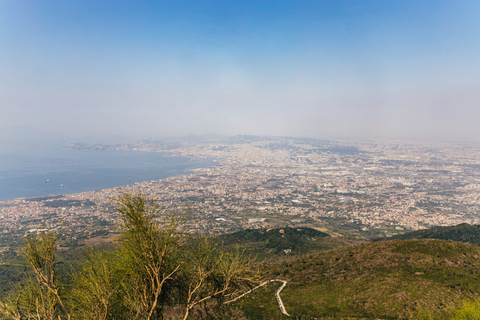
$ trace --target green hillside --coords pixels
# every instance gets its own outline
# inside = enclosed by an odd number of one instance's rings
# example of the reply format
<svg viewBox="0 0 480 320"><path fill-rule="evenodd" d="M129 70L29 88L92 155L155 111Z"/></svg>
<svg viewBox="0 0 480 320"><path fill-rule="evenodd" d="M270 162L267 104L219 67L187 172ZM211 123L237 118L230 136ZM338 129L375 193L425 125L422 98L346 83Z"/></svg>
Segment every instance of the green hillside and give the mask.
<svg viewBox="0 0 480 320"><path fill-rule="evenodd" d="M247 254L253 254L259 258L263 258L281 255L293 255L304 254L309 252L324 251L344 246L352 242L344 239L334 238L327 234L311 228L291 228L287 227L280 229L250 229L224 235L218 236L216 240L224 249L229 250L238 249L245 250Z"/></svg>
<svg viewBox="0 0 480 320"><path fill-rule="evenodd" d="M396 235L388 238L376 239L374 241L390 240L397 239L401 240L414 239L434 239L451 240L474 244L480 246L480 225L470 225L465 223L454 226L442 227L436 227L428 229L414 231L399 235Z"/></svg>
<svg viewBox="0 0 480 320"><path fill-rule="evenodd" d="M281 293L281 297L288 313L295 319L449 319L453 309L472 299L480 299L480 247L462 242L432 239L382 241L356 244L343 238L335 238L311 228L266 229L248 230L216 237L217 242L224 249L231 250L242 249L257 256L260 265L258 269L259 281L277 279L289 281ZM289 319L281 313L274 293L282 285L274 281L231 304L237 319ZM471 239L478 226L460 225L455 227L437 228L422 231L457 239ZM75 255L64 252L59 256L57 264L63 267ZM420 318L419 314L432 314L433 318ZM10 266L20 273L22 266ZM293 250L286 255L285 249Z"/></svg>
<svg viewBox="0 0 480 320"><path fill-rule="evenodd" d="M287 280L288 284L282 292L282 298L288 312L295 317L303 319L318 319L331 317L361 319L404 319L412 317L425 310L446 318L445 311L458 306L466 299L480 298L480 247L453 241L435 240L412 240L404 241L397 240L374 243L368 243L322 252L295 257L287 261L264 265L265 278ZM246 312L255 314L254 309L263 306L262 310L273 309L276 305L270 296L259 291L250 301L244 301L242 307ZM252 320L263 318L251 316Z"/></svg>

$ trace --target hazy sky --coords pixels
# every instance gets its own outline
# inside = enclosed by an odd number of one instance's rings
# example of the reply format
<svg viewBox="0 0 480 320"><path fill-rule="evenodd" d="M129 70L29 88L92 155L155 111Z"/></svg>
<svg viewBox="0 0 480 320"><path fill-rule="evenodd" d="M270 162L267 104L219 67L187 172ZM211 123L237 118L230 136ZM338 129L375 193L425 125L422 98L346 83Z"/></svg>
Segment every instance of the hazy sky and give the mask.
<svg viewBox="0 0 480 320"><path fill-rule="evenodd" d="M78 139L84 136L106 137L119 135L137 137L212 133L304 136L322 138L460 138L480 140L480 1L337 0L293 1L272 0L234 1L174 0L170 1L34 0L0 0L0 133L3 138L26 132Z"/></svg>

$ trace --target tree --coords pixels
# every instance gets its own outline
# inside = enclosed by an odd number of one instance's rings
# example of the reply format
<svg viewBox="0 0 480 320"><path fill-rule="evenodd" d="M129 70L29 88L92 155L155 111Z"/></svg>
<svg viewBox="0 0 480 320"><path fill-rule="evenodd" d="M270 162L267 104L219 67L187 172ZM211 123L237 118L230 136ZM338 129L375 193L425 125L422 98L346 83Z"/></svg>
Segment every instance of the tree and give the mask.
<svg viewBox="0 0 480 320"><path fill-rule="evenodd" d="M254 279L251 273L252 260L239 253L227 253L220 251L212 239L204 236L189 236L183 229L188 209L179 214L175 212L161 212L156 204L139 193L125 193L117 199L117 210L121 219L119 238L114 247L107 250L91 249L86 252L85 257L71 277L71 282L62 286L56 278L55 261L56 237L50 232L29 236L21 253L31 268L33 277L10 293L6 300L0 303L0 313L9 319L92 319L111 320L131 319L144 320L163 319L167 306L181 311L183 319L191 317L193 310L208 313L208 301L215 301L217 307L223 307L224 298L250 286ZM69 292L63 289L69 286Z"/></svg>
<svg viewBox="0 0 480 320"><path fill-rule="evenodd" d="M72 290L71 295L75 310L77 314L77 318L88 320L93 319L103 320L108 319L113 319L115 314L115 301L119 292L119 284L117 280L117 258L115 252L108 252L92 249L86 252L85 258L78 271L74 273L75 282Z"/></svg>
<svg viewBox="0 0 480 320"><path fill-rule="evenodd" d="M35 279L29 278L23 286L17 286L10 294L5 302L0 303L0 310L4 315L13 319L55 319L60 320L63 318L70 319L70 313L64 302L60 292L60 288L56 280L55 260L56 244L56 238L54 234L50 232L43 232L37 235L30 235L27 239L21 253L33 272Z"/></svg>
<svg viewBox="0 0 480 320"><path fill-rule="evenodd" d="M175 275L183 263L176 258L182 245L181 227L184 221L185 214L178 216L173 212L168 220L158 221L158 206L141 194L133 194L125 193L118 200L119 205L117 209L122 219L122 233L120 239L120 247L122 262L126 276L122 289L125 295L125 303L135 319L162 319L162 309L166 295L161 296L166 281L173 281Z"/></svg>
<svg viewBox="0 0 480 320"><path fill-rule="evenodd" d="M192 309L199 306L202 302L212 299L217 300L217 305L223 305L223 298L251 285L255 278L249 273L252 264L252 260L240 253L225 253L218 249L212 238L201 236L187 236L182 229L185 223L185 218L189 210L182 214L170 213L168 219L159 220L158 211L158 206L141 194L124 194L118 200L119 205L118 210L123 220L120 242L121 255L124 259L122 263L129 280L124 288L126 302L136 319L161 319L164 306L171 305L183 306L184 312L183 319L188 319Z"/></svg>
<svg viewBox="0 0 480 320"><path fill-rule="evenodd" d="M187 275L184 278L186 282L184 286L185 301L183 303L185 309L183 320L188 318L192 309L202 304L206 308L205 302L213 298L216 303L217 313L224 308L225 297L231 296L237 293L241 290L248 288L255 282L255 278L251 270L253 260L243 255L244 252L226 253L219 250L212 238L204 237L194 237L185 251L185 260L189 264L185 271Z"/></svg>

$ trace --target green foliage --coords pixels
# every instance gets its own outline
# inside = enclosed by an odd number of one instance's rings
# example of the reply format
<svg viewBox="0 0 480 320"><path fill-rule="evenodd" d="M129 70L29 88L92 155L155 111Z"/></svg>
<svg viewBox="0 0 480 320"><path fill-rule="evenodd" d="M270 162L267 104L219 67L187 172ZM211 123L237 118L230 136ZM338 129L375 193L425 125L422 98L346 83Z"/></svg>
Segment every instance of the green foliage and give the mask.
<svg viewBox="0 0 480 320"><path fill-rule="evenodd" d="M453 315L452 320L479 320L480 318L480 301L476 300L472 300L470 301L465 301L462 306L454 310L453 311Z"/></svg>
<svg viewBox="0 0 480 320"><path fill-rule="evenodd" d="M125 194L118 200L120 205L117 209L121 216L123 222L122 227L122 235L120 239L120 251L125 279L122 289L125 295L125 306L131 313L131 317L139 319L152 319L160 317L162 312L161 294L165 296L163 288L167 281L173 280L182 263L176 254L182 244L181 240L180 227L183 221L183 216L179 218L173 213L168 220L161 223L157 221L158 215L158 207L144 196L140 195Z"/></svg>
<svg viewBox="0 0 480 320"><path fill-rule="evenodd" d="M9 294L3 302L0 302L0 314L10 319L28 319L32 318L49 319L61 319L58 309L58 298L51 292L46 290L35 280L29 277L21 286L17 285Z"/></svg>
<svg viewBox="0 0 480 320"><path fill-rule="evenodd" d="M367 243L328 251L294 257L288 260L273 262L264 266L266 278L278 278L288 280L288 284L282 292L282 298L288 312L293 315L307 317L323 317L379 319L406 319L414 316L423 316L423 319L430 314L435 319L448 319L449 314L448 310L454 309L462 299L480 299L480 282L478 278L480 271L480 247L452 241L432 240L417 240L401 241L397 240L375 243Z"/></svg>
<svg viewBox="0 0 480 320"><path fill-rule="evenodd" d="M456 307L450 308L443 310L434 310L422 309L417 311L411 318L413 320L446 320L444 319L453 320L480 320L480 300L472 299L464 300L463 303Z"/></svg>
<svg viewBox="0 0 480 320"><path fill-rule="evenodd" d="M62 287L58 282L56 278L55 262L56 242L56 238L54 234L49 232L44 232L37 235L32 235L27 238L21 253L30 266L35 280L29 276L22 286L18 286L10 292L5 301L0 304L0 314L8 318L15 319L31 318L46 319L70 319L70 315L69 311L65 305L62 295Z"/></svg>
<svg viewBox="0 0 480 320"><path fill-rule="evenodd" d="M416 314L411 317L411 320L436 320L437 318L433 315L431 311L426 309L422 309L418 311L417 310Z"/></svg>
<svg viewBox="0 0 480 320"><path fill-rule="evenodd" d="M246 249L248 253L261 258L266 258L280 254L285 255L284 250L291 249L290 255L294 255L317 251L322 251L344 246L345 244L331 237L327 234L311 228L293 228L288 227L280 229L250 229L224 235L218 236L217 239L222 248L229 250L236 248Z"/></svg>
<svg viewBox="0 0 480 320"><path fill-rule="evenodd" d="M87 255L73 276L75 281L70 294L72 299L73 307L78 319L113 319L114 315L120 313L117 305L117 310L113 310L117 304L115 302L120 300L118 296L120 292L120 288L119 273L116 254L112 252L99 251L91 249L85 254Z"/></svg>
<svg viewBox="0 0 480 320"><path fill-rule="evenodd" d="M249 288L257 280L252 266L253 260L243 254L243 252L224 252L219 249L216 242L211 238L195 237L190 241L184 256L185 266L181 271L184 279L184 286L181 290L184 294L185 304L185 315L184 319L196 308L210 299L212 302L208 309L213 309L216 318L221 319L228 318L227 316L230 312L228 306L224 304L226 298L229 297ZM202 314L203 310L196 310L196 314Z"/></svg>
<svg viewBox="0 0 480 320"><path fill-rule="evenodd" d="M193 314L210 314L212 309L218 314L232 314L223 302L227 296L249 287L254 281L251 271L252 260L241 253L227 253L220 250L212 239L199 236L187 236L182 229L186 212L179 214L173 213L161 215L157 206L143 195L126 193L117 199L121 222L121 234L116 244L108 250L96 248L87 251L71 275L63 282L59 281L56 260L56 236L52 233L42 233L28 237L21 253L30 267L32 276L9 292L0 305L0 319L54 319L95 319L110 320L135 319L139 320L162 319L169 316L186 319Z"/></svg>
<svg viewBox="0 0 480 320"><path fill-rule="evenodd" d="M462 242L469 243L480 246L480 225L471 225L465 223L454 226L444 227L436 227L428 229L409 232L400 235L396 235L388 238L378 238L373 241L391 240L396 239L400 240L417 239L431 239L452 240Z"/></svg>
<svg viewBox="0 0 480 320"><path fill-rule="evenodd" d="M41 233L27 238L21 253L31 270L24 275L24 282L11 290L0 303L0 319L101 319L105 320L142 319L283 319L274 294L278 287L270 284L231 304L223 304L259 281L257 266L242 250L276 257L261 265L263 277L289 280L282 293L282 299L288 312L296 319L348 318L365 319L414 319L431 320L448 319L461 320L480 319L480 247L452 241L434 240L385 241L376 243L368 243L322 252L318 251L340 246L340 242L321 232L308 228L294 229L248 230L212 239L198 235L186 235L182 230L187 212L179 213L164 213L151 201L142 195L127 193L117 199L121 233L116 243L108 248L94 248L85 252L69 277L62 279L58 276L59 269L67 264L56 262L56 239L53 233ZM436 228L420 234L424 237L440 237L475 240L477 226L460 225L453 228ZM292 254L285 255L283 249L292 249Z"/></svg>
<svg viewBox="0 0 480 320"><path fill-rule="evenodd" d="M24 277L25 268L24 261L20 259L21 258L16 256L9 259L10 263L6 264L0 264L0 299L10 291L15 285L15 283L21 282Z"/></svg>

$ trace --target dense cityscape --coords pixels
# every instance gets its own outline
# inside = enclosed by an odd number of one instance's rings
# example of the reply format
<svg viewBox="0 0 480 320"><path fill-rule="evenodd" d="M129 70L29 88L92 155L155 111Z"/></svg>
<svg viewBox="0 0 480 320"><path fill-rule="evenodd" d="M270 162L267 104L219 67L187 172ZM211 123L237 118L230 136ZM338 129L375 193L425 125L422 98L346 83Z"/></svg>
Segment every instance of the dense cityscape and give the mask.
<svg viewBox="0 0 480 320"><path fill-rule="evenodd" d="M144 141L127 145L99 145L71 144L67 148L91 150L123 150L161 152L171 156L201 157L215 159L216 165L209 168L194 169L190 174L109 189L65 195L55 195L38 198L23 198L0 202L0 239L4 250L29 233L44 229L55 229L59 235L60 246L68 246L110 239L116 234L116 215L114 199L126 191L141 192L157 202L164 218L174 212L178 214L188 211L188 232L206 232L212 234L221 234L249 228L264 228L290 226L309 226L328 233L359 239L387 235L434 226L446 226L464 223L477 224L480 220L480 164L479 147L473 144L395 142L387 141L327 141L308 139L239 136L230 139L194 142L190 141Z"/></svg>

